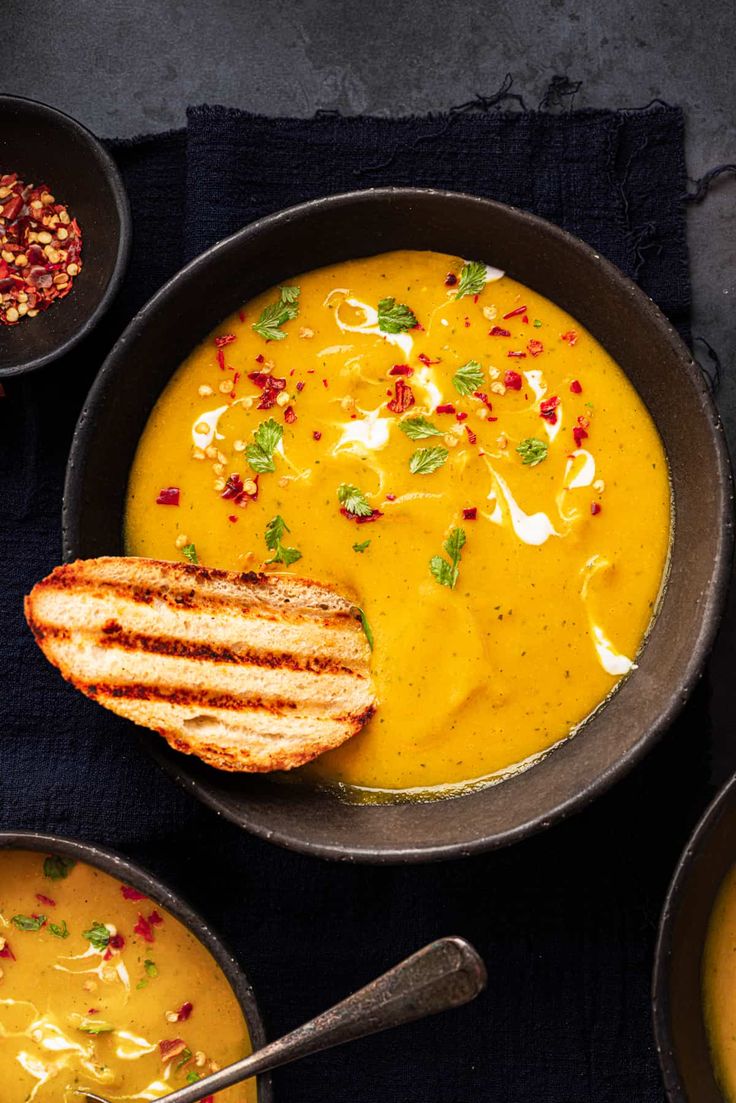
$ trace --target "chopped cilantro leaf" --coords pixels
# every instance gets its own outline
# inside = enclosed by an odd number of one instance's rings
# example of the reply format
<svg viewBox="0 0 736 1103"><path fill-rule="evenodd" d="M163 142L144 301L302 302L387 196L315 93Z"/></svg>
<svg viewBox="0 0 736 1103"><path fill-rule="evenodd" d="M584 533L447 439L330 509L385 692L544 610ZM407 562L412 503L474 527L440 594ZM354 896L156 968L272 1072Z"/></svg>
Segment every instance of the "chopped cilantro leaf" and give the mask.
<svg viewBox="0 0 736 1103"><path fill-rule="evenodd" d="M191 1070L187 1073L186 1080L187 1084L193 1084L199 1082L201 1078L199 1074L193 1070Z"/></svg>
<svg viewBox="0 0 736 1103"><path fill-rule="evenodd" d="M176 1066L177 1070L183 1067L192 1057L192 1052L187 1046L182 1052L179 1060Z"/></svg>
<svg viewBox="0 0 736 1103"><path fill-rule="evenodd" d="M442 435L442 431L431 423L429 420L422 416L417 416L399 422L399 427L411 440L425 439L437 435Z"/></svg>
<svg viewBox="0 0 736 1103"><path fill-rule="evenodd" d="M245 451L245 455L251 468L257 473L275 472L275 465L273 459L273 454L283 435L283 427L276 422L272 417L261 423L254 432L254 442L248 445Z"/></svg>
<svg viewBox="0 0 736 1103"><path fill-rule="evenodd" d="M144 967L146 974L150 977L156 977L159 975L157 967L153 961L147 958L144 962Z"/></svg>
<svg viewBox="0 0 736 1103"><path fill-rule="evenodd" d="M351 549L357 553L361 553L367 550L372 540L369 539L359 543L354 543Z"/></svg>
<svg viewBox="0 0 736 1103"><path fill-rule="evenodd" d="M458 289L454 299L458 300L465 296L478 294L486 287L486 265L480 262L475 261L465 262L461 271Z"/></svg>
<svg viewBox="0 0 736 1103"><path fill-rule="evenodd" d="M537 438L526 438L517 446L516 452L521 456L523 465L531 466L535 466L541 462L547 457L548 451L548 445L543 441Z"/></svg>
<svg viewBox="0 0 736 1103"><path fill-rule="evenodd" d="M408 306L396 302L395 297L381 299L378 304L378 325L380 330L385 333L395 334L403 332L417 325L417 318Z"/></svg>
<svg viewBox="0 0 736 1103"><path fill-rule="evenodd" d="M356 487L349 484L342 484L338 487L337 494L340 503L347 512L358 517L367 517L372 515L373 509L366 498L365 494Z"/></svg>
<svg viewBox="0 0 736 1103"><path fill-rule="evenodd" d="M49 930L52 935L61 939L65 939L69 936L69 932L66 921L64 919L60 925L55 923L49 923Z"/></svg>
<svg viewBox="0 0 736 1103"><path fill-rule="evenodd" d="M280 287L280 296L279 300L266 306L257 320L252 326L253 330L266 340L283 340L286 335L281 328L286 322L297 317L299 312L298 299L300 291L299 287L293 286Z"/></svg>
<svg viewBox="0 0 736 1103"><path fill-rule="evenodd" d="M371 651L374 649L374 638L372 630L364 610L357 606L357 610L363 631L365 635Z"/></svg>
<svg viewBox="0 0 736 1103"><path fill-rule="evenodd" d="M453 384L460 395L470 395L482 385L484 377L483 370L479 362L474 360L470 360L458 369L453 378Z"/></svg>
<svg viewBox="0 0 736 1103"><path fill-rule="evenodd" d="M90 1035L97 1035L111 1032L116 1028L110 1023L105 1021L76 1015L72 1015L71 1018L76 1029Z"/></svg>
<svg viewBox="0 0 736 1103"><path fill-rule="evenodd" d="M101 952L107 948L110 940L110 933L104 924L95 921L89 929L83 932L83 937L88 940L95 950Z"/></svg>
<svg viewBox="0 0 736 1103"><path fill-rule="evenodd" d="M541 320L535 318L533 321L533 325L535 328L539 328L543 325L542 324Z"/></svg>
<svg viewBox="0 0 736 1103"><path fill-rule="evenodd" d="M282 546L281 539L284 534L290 531L284 520L280 515L276 515L266 526L265 535L265 541L268 549L274 552L273 557L266 562L270 563L279 562L289 566L301 558L302 554L298 549Z"/></svg>
<svg viewBox="0 0 736 1103"><path fill-rule="evenodd" d="M51 855L45 858L43 866L44 874L47 878L54 880L66 879L76 864L75 860L65 856L55 855Z"/></svg>
<svg viewBox="0 0 736 1103"><path fill-rule="evenodd" d="M447 449L440 446L431 448L419 449L414 452L410 458L409 467L411 473L424 475L432 473L444 465L448 457L449 453Z"/></svg>
<svg viewBox="0 0 736 1103"><path fill-rule="evenodd" d="M19 914L12 917L11 921L18 930L27 931L37 931L41 929L46 921L46 916L28 916Z"/></svg>
<svg viewBox="0 0 736 1103"><path fill-rule="evenodd" d="M466 542L466 535L464 530L460 528L454 528L443 545L444 550L449 557L449 561L438 555L431 558L430 563L430 571L437 582L449 588L455 587L459 574L459 567L462 549Z"/></svg>
<svg viewBox="0 0 736 1103"><path fill-rule="evenodd" d="M199 564L196 548L194 543L186 544L182 549L182 553L187 561L195 565Z"/></svg>

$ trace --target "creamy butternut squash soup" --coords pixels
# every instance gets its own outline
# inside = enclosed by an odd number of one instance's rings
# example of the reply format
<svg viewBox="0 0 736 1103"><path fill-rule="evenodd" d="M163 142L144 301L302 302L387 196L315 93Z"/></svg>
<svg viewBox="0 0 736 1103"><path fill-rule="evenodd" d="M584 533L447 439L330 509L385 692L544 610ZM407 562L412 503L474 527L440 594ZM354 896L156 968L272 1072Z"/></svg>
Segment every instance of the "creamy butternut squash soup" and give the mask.
<svg viewBox="0 0 736 1103"><path fill-rule="evenodd" d="M575 731L631 670L653 615L665 574L670 536L670 484L663 446L644 404L614 361L578 322L546 299L487 265L433 252L395 252L312 271L261 295L225 321L185 360L160 398L141 439L130 477L125 524L128 554L184 559L222 568L288 571L337 586L364 610L379 707L362 733L307 768L307 776L374 800L406 795L434 796L508 776Z"/></svg>
<svg viewBox="0 0 736 1103"><path fill-rule="evenodd" d="M719 892L710 921L703 961L703 990L706 1022L714 1065L718 1079L728 1100L736 1100L736 867L728 873Z"/></svg>
<svg viewBox="0 0 736 1103"><path fill-rule="evenodd" d="M77 1091L88 1089L112 1101L154 1100L250 1053L247 1028L237 1000L212 956L183 925L140 893L96 869L63 858L28 852L0 850L0 1097L3 1103L80 1103ZM254 1103L257 1097L253 1083L217 1094L222 1103Z"/></svg>

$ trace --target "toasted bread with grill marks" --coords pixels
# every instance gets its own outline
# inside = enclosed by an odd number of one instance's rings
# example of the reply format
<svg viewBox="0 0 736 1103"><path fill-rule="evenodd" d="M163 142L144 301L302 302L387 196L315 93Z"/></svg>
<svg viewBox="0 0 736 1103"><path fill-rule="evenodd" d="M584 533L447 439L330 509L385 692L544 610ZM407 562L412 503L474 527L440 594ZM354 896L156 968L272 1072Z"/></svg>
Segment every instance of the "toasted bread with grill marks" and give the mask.
<svg viewBox="0 0 736 1103"><path fill-rule="evenodd" d="M356 607L333 589L289 575L237 573L142 558L108 557L79 561L59 567L35 586L25 601L25 616L43 653L75 687L110 710L158 732L175 748L223 770L253 772L293 769L338 746L357 733L376 710L369 666L370 652Z"/></svg>

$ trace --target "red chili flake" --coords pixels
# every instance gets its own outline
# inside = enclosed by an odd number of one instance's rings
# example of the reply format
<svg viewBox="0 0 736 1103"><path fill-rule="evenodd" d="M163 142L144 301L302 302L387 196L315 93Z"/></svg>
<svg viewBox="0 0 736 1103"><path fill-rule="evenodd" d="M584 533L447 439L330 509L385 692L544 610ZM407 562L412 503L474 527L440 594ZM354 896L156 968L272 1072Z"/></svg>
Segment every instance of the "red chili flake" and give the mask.
<svg viewBox="0 0 736 1103"><path fill-rule="evenodd" d="M396 495L394 494L386 494L386 500L389 501L395 501L396 499Z"/></svg>
<svg viewBox="0 0 736 1103"><path fill-rule="evenodd" d="M138 919L133 929L135 934L139 935L146 943L153 943L155 939L154 932L149 921L142 914L138 914Z"/></svg>
<svg viewBox="0 0 736 1103"><path fill-rule="evenodd" d="M15 960L15 956L7 940L0 938L0 958L6 959Z"/></svg>
<svg viewBox="0 0 736 1103"><path fill-rule="evenodd" d="M200 1102L203 1103L214 1103L214 1096L212 1095L208 1095Z"/></svg>
<svg viewBox="0 0 736 1103"><path fill-rule="evenodd" d="M432 359L425 353L421 353L417 356L419 361L426 366L437 364L441 362L441 358Z"/></svg>
<svg viewBox="0 0 736 1103"><path fill-rule="evenodd" d="M577 342L578 336L577 332L573 328L560 335L561 339L567 342L570 346L574 346Z"/></svg>
<svg viewBox="0 0 736 1103"><path fill-rule="evenodd" d="M464 319L464 324L465 328L469 328L471 324L469 319L466 315Z"/></svg>
<svg viewBox="0 0 736 1103"><path fill-rule="evenodd" d="M321 431L317 430L313 430L312 435L312 436L315 441L319 441L321 439L322 435Z"/></svg>
<svg viewBox="0 0 736 1103"><path fill-rule="evenodd" d="M215 344L217 348L221 348L230 344L236 340L236 335L229 333L215 337Z"/></svg>
<svg viewBox="0 0 736 1103"><path fill-rule="evenodd" d="M511 337L511 332L495 324L489 331L489 336L500 337Z"/></svg>
<svg viewBox="0 0 736 1103"><path fill-rule="evenodd" d="M189 1019L193 1010L193 1004L190 1002L184 1002L177 1012L177 1022L185 1021Z"/></svg>
<svg viewBox="0 0 736 1103"><path fill-rule="evenodd" d="M299 393L304 389L305 383L304 381L299 381L296 385L296 389Z"/></svg>
<svg viewBox="0 0 736 1103"><path fill-rule="evenodd" d="M507 350L507 358L515 358L519 359L526 358L527 354L523 351Z"/></svg>
<svg viewBox="0 0 736 1103"><path fill-rule="evenodd" d="M468 416L467 412L461 411L456 414L456 419L458 422L462 422L466 420Z"/></svg>
<svg viewBox="0 0 736 1103"><path fill-rule="evenodd" d="M99 1009L90 1007L87 1011L88 1016L89 1015L94 1015L99 1013Z"/></svg>
<svg viewBox="0 0 736 1103"><path fill-rule="evenodd" d="M453 273L448 273L445 278L444 282L446 287L454 287L458 282L458 277Z"/></svg>
<svg viewBox="0 0 736 1103"><path fill-rule="evenodd" d="M228 515L228 518L229 522L233 523L237 523L238 519L237 516L233 515Z"/></svg>
<svg viewBox="0 0 736 1103"><path fill-rule="evenodd" d="M125 945L125 937L118 933L111 936L108 943L109 947L118 951L123 949Z"/></svg>
<svg viewBox="0 0 736 1103"><path fill-rule="evenodd" d="M509 389L519 391L521 390L523 383L522 375L514 370L507 370L504 375L504 384L508 390Z"/></svg>
<svg viewBox="0 0 736 1103"><path fill-rule="evenodd" d="M233 380L233 384L235 387L239 381L241 374L238 370L234 373Z"/></svg>
<svg viewBox="0 0 736 1103"><path fill-rule="evenodd" d="M413 375L413 369L407 364L395 364L390 370L388 374L392 376L409 376Z"/></svg>
<svg viewBox="0 0 736 1103"><path fill-rule="evenodd" d="M425 332L424 326L419 322L417 322L411 329L412 331L416 331Z"/></svg>
<svg viewBox="0 0 736 1103"><path fill-rule="evenodd" d="M601 512L602 508L601 504L597 502L593 502L591 505L591 513L593 516L597 515Z"/></svg>
<svg viewBox="0 0 736 1103"><path fill-rule="evenodd" d="M506 320L518 316L525 314L528 309L526 305L522 305L510 311L502 316L503 320Z"/></svg>
<svg viewBox="0 0 736 1103"><path fill-rule="evenodd" d="M560 401L558 396L553 396L540 402L540 416L552 425L556 424L558 418L557 409Z"/></svg>
<svg viewBox="0 0 736 1103"><path fill-rule="evenodd" d="M479 295L477 293L473 295L473 301L476 305L479 299Z"/></svg>
<svg viewBox="0 0 736 1103"><path fill-rule="evenodd" d="M388 409L395 413L399 414L404 412L415 405L415 399L411 387L401 379L398 379L395 385L395 394L391 401L387 404Z"/></svg>
<svg viewBox="0 0 736 1103"><path fill-rule="evenodd" d="M260 364L262 364L265 362L265 358L263 354L259 354L255 357L255 361Z"/></svg>
<svg viewBox="0 0 736 1103"><path fill-rule="evenodd" d="M373 509L371 515L361 516L353 514L348 511L342 506L340 509L341 514L350 520L358 524L370 523L375 521L382 517L383 513L377 509Z"/></svg>
<svg viewBox="0 0 736 1103"><path fill-rule="evenodd" d="M527 348L532 357L537 357L545 350L542 342L532 338L527 344Z"/></svg>
<svg viewBox="0 0 736 1103"><path fill-rule="evenodd" d="M120 886L121 893L124 899L134 901L146 899L145 894L130 886L122 884Z"/></svg>
<svg viewBox="0 0 736 1103"><path fill-rule="evenodd" d="M156 500L156 504L171 506L178 506L180 503L180 489L177 487L168 487L160 490Z"/></svg>
<svg viewBox="0 0 736 1103"><path fill-rule="evenodd" d="M153 926L159 926L163 924L163 919L158 912L154 910L148 917L148 922Z"/></svg>
<svg viewBox="0 0 736 1103"><path fill-rule="evenodd" d="M466 520L477 520L477 507L471 507L469 508L464 508L462 512L463 512L463 518Z"/></svg>
<svg viewBox="0 0 736 1103"><path fill-rule="evenodd" d="M329 386L328 380L325 378L323 378L322 381L323 386L326 388L330 387Z"/></svg>
<svg viewBox="0 0 736 1103"><path fill-rule="evenodd" d="M248 379L258 387L262 392L260 400L257 406L258 409L271 409L276 403L278 394L286 388L286 378L275 377L265 372L253 372L248 374Z"/></svg>
<svg viewBox="0 0 736 1103"><path fill-rule="evenodd" d="M474 445L477 441L477 436L469 426L465 424L465 430L468 436L469 444Z"/></svg>
<svg viewBox="0 0 736 1103"><path fill-rule="evenodd" d="M579 426L575 426L572 431L576 447L580 447L583 440L587 438L589 435L583 427Z"/></svg>
<svg viewBox="0 0 736 1103"><path fill-rule="evenodd" d="M225 356L223 349L217 349L216 357L219 369L222 371L226 369Z"/></svg>
<svg viewBox="0 0 736 1103"><path fill-rule="evenodd" d="M106 949L102 960L106 962L112 958L112 952L108 944L108 948Z"/></svg>
<svg viewBox="0 0 736 1103"><path fill-rule="evenodd" d="M285 408L284 413L284 419L287 424L293 424L297 419L296 413L291 405L290 405Z"/></svg>
<svg viewBox="0 0 736 1103"><path fill-rule="evenodd" d="M573 380L570 384L570 391L573 393L578 394L582 393L583 388L578 380Z"/></svg>
<svg viewBox="0 0 736 1103"><path fill-rule="evenodd" d="M161 1058L165 1063L184 1052L187 1047L185 1041L178 1039L164 1040L160 1041L159 1046Z"/></svg>
<svg viewBox="0 0 736 1103"><path fill-rule="evenodd" d="M36 898L41 904L50 907L56 907L56 901L42 893L37 893Z"/></svg>
<svg viewBox="0 0 736 1103"><path fill-rule="evenodd" d="M244 310L239 310L238 313L238 317L241 323L245 323L246 319L246 315Z"/></svg>
<svg viewBox="0 0 736 1103"><path fill-rule="evenodd" d="M486 393L479 390L473 392L474 397L478 398L486 406L490 413L492 412L493 406Z"/></svg>
<svg viewBox="0 0 736 1103"><path fill-rule="evenodd" d="M527 314L522 315L522 323L528 325L529 323L529 318Z"/></svg>
<svg viewBox="0 0 736 1103"><path fill-rule="evenodd" d="M456 409L454 405L450 403L445 403L437 406L435 412L438 414L456 414Z"/></svg>

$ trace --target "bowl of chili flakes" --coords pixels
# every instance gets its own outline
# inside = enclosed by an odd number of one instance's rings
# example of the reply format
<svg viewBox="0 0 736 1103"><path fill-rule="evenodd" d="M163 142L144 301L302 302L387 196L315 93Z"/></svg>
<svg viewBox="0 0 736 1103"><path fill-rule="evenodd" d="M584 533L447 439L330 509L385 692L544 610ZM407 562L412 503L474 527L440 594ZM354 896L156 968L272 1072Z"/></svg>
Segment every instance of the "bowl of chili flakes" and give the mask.
<svg viewBox="0 0 736 1103"><path fill-rule="evenodd" d="M80 123L55 108L26 98L0 95L0 290L2 294L0 334L0 378L20 375L41 368L67 353L93 329L111 303L121 283L130 254L131 216L124 186L114 162L98 139Z"/></svg>

